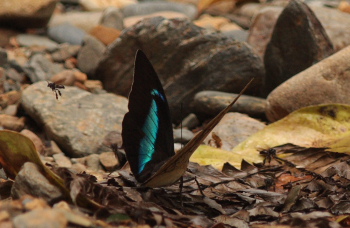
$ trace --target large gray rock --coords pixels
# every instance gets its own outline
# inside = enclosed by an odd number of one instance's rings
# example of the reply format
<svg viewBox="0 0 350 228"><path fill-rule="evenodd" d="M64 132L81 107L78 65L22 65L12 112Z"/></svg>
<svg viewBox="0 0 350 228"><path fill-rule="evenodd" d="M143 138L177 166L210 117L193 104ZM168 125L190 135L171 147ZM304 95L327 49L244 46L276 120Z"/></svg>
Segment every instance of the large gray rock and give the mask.
<svg viewBox="0 0 350 228"><path fill-rule="evenodd" d="M327 57L333 53L333 46L321 24L314 14L306 4L298 0L292 0L286 7L280 15L277 21L270 41L266 49L264 60L266 72L266 75L264 83L264 95L267 95L276 87L291 77L321 60Z"/></svg>
<svg viewBox="0 0 350 228"><path fill-rule="evenodd" d="M189 20L181 19L165 19L160 17L146 19L132 27L125 29L119 39L109 46L95 73L96 77L103 82L104 88L109 91L126 96L128 95L131 87L135 54L137 49L143 50L152 63L164 87L174 120L180 120L180 107L182 103L185 111L189 111L188 107L195 94L202 90L216 90L228 92L239 92L251 78L255 77L253 84L246 93L256 93L264 73L261 59L245 44L216 33L210 33L192 24ZM182 117L187 114L182 112Z"/></svg>
<svg viewBox="0 0 350 228"><path fill-rule="evenodd" d="M0 0L0 26L4 26L9 27L9 26L19 28L32 28L45 27L49 20L55 8L57 0L37 0L33 1L13 0Z"/></svg>
<svg viewBox="0 0 350 228"><path fill-rule="evenodd" d="M105 136L111 131L116 131L121 132L121 125L124 114L127 112L127 98L108 93L96 95L74 87L67 87L61 91L62 95L57 101L55 95L47 86L47 82L39 82L30 86L23 91L22 104L25 110L35 121L44 126L47 133L60 147L67 155L74 157L80 157L95 153L103 142Z"/></svg>
<svg viewBox="0 0 350 228"><path fill-rule="evenodd" d="M53 202L58 200L63 197L61 190L56 186L50 183L50 182L41 172L39 168L36 164L30 162L26 162L23 166L20 171L16 177L12 188L11 193L14 198L19 198L23 196L28 194L36 197L40 197L49 202Z"/></svg>
<svg viewBox="0 0 350 228"><path fill-rule="evenodd" d="M273 91L270 94L267 99L266 115L270 121L275 121L280 119L292 112L303 107L314 105L329 103L337 103L350 104L350 70L349 72L350 64L350 46L349 46L296 75L282 84Z"/></svg>

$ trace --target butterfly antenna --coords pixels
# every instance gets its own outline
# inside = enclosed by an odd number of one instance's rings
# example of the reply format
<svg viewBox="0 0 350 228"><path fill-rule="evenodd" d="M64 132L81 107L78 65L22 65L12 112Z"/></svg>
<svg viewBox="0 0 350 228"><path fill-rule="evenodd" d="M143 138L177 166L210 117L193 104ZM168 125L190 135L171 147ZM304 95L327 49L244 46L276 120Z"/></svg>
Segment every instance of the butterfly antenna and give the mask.
<svg viewBox="0 0 350 228"><path fill-rule="evenodd" d="M181 207L183 207L183 198L182 194L183 188L183 184L184 180L183 179L183 175L180 179L179 189L180 199Z"/></svg>

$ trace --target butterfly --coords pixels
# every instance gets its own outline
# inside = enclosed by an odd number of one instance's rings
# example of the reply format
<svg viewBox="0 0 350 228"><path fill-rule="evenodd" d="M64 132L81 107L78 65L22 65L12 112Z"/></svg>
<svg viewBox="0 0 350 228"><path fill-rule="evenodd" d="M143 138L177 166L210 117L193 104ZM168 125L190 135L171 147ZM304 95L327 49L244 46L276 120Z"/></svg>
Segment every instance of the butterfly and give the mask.
<svg viewBox="0 0 350 228"><path fill-rule="evenodd" d="M151 187L160 187L170 185L174 183L180 179L186 171L191 156L202 142L248 87L253 79L249 82L237 97L223 110L213 119L208 123L204 129L200 132L179 151L175 155L174 148L173 131L167 99L160 81L152 65L144 53L139 49L136 54L134 69L134 77L129 99L128 107L129 111L125 114L122 125L122 131L123 147L132 172L137 180L142 186Z"/></svg>

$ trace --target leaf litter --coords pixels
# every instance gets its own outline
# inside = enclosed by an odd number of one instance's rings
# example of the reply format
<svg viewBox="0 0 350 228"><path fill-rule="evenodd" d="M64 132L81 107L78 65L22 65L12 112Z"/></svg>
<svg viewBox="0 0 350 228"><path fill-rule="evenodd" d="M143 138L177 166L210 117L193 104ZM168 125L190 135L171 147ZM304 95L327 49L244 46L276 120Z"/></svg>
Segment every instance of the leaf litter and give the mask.
<svg viewBox="0 0 350 228"><path fill-rule="evenodd" d="M75 173L66 168L49 167L41 163L33 144L25 137L11 131L2 131L0 154L2 165L10 177L16 175L25 162L31 161L42 167L42 171L54 184L59 186L65 194L65 201L73 210L85 213L87 217L77 213L69 219L69 223L74 226L125 227L311 227L349 227L350 202L349 197L350 175L350 154L339 153L338 146L344 144L347 133L340 131L342 125L334 125L339 127L329 127L330 131L326 134L332 135L332 129L339 131L340 140L333 136L335 144L326 139L323 147L299 146L289 143L261 150L255 162L247 162L244 157L238 157L241 161L239 169L229 163L223 163L221 172L210 165L204 166L191 162L184 177L184 185L181 195L178 183L163 188L153 188L139 187L127 164L121 169L106 175L104 180L99 182L95 176L85 173ZM302 113L300 121L307 124L305 120L327 121L331 124L342 115L328 115L329 110L343 110L348 108L338 105L331 105L324 108L316 107L306 108L295 113ZM1 180L0 187L2 199L10 198L12 180ZM272 131L270 135L277 129L283 129L278 123L286 124L285 119L262 131ZM1 200L0 210L16 211L16 207L12 209ZM311 109L324 117L308 118ZM246 141L252 142L258 138L253 136ZM10 155L11 151L16 151L16 157ZM299 119L292 114L289 119ZM253 147L257 150L255 143L250 143ZM319 111L327 109L327 113ZM342 117L339 122L346 121ZM294 130L298 132L297 126Z"/></svg>
<svg viewBox="0 0 350 228"><path fill-rule="evenodd" d="M73 196L81 194L104 206L97 211L84 208L85 212L89 213L95 217L109 222L109 225L135 226L144 224L148 227L321 227L344 227L349 221L350 206L349 191L350 181L348 177L350 156L342 153L329 152L326 148L307 148L288 144L269 149L275 153L262 153L265 157L265 162L254 164L242 161L242 169L239 170L229 164L225 164L222 173L211 166L201 166L195 163L191 163L184 177L184 186L181 196L178 184L160 188L153 188L138 187L128 168L113 173L106 177L106 181L97 184L95 177L86 174L73 174L65 168L53 169L56 173L64 179ZM278 156L284 157L282 161Z"/></svg>

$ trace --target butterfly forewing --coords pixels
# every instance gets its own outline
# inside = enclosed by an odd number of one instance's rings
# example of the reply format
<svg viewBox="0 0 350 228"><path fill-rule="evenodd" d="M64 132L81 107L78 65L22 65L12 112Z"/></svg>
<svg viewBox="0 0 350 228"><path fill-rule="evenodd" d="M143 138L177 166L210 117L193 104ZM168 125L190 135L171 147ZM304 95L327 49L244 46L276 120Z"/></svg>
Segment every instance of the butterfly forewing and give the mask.
<svg viewBox="0 0 350 228"><path fill-rule="evenodd" d="M138 181L142 183L148 178L167 160L174 155L173 140L173 135L169 109L166 97L164 91L156 73L151 64L143 52L139 50L136 54L134 75L134 79L131 91L129 97L129 105L128 103L129 112L124 116L122 132L123 146L132 171Z"/></svg>

